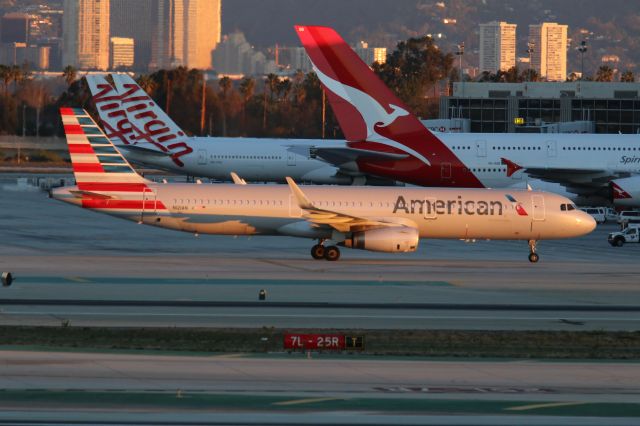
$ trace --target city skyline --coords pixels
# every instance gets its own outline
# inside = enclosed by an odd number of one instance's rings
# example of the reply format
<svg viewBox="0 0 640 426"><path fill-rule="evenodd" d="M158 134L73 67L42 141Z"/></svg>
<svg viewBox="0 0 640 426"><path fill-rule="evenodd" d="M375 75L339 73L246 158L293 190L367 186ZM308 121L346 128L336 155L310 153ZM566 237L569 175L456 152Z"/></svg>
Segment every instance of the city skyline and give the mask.
<svg viewBox="0 0 640 426"><path fill-rule="evenodd" d="M513 7L495 13L496 1L488 0L485 8L479 9L471 2L463 1L456 5L443 2L418 8L399 31L397 17L404 16L415 7L410 3L391 12L388 2L380 0L367 16L367 24L359 23L365 17L346 13L337 15L330 20L338 27L343 26L347 15L354 17L354 24L345 36L355 48L362 41L379 48L395 49L397 43L414 36L421 36L427 28L437 40L438 47L448 53L455 53L459 44L464 43L465 50L460 63L466 73L473 77L478 76L484 68L505 71L506 63L511 64L511 56L515 56L517 66L527 68L530 37L526 32L527 27L545 23L557 22L568 26L566 37L566 59L557 58L560 73L564 78L585 73L593 77L600 66L610 66L617 80L625 71L635 71L634 49L622 50L616 46L623 40L613 31L596 31L593 21L578 22L566 15L566 7L559 5L532 13L519 15L514 21L505 17L514 16ZM216 69L218 65L210 63L211 54L196 53L208 50L200 40L215 44L222 36L241 31L252 49L265 55L267 61L274 60L280 66L293 67L296 62L305 65L305 61L295 57L296 42L287 41L294 35L289 25L280 25L278 19L294 22L305 22L305 17L313 13L319 21L326 20L328 10L320 10L316 6L296 7L284 0L277 9L267 10L272 0L261 2L248 9L239 7L246 1L211 2L192 0L110 0L109 41L111 37L134 38L134 65L126 68L137 71L155 70L160 62L163 68L180 65L202 69ZM62 53L62 0L20 1L0 0L0 12L19 12L38 19L29 20L28 44L0 45L0 61L11 64L21 64L26 61L32 70L61 69L65 66ZM508 51L509 58L498 67L488 67L482 63L481 51L487 47L481 45L480 24L493 21L510 23L521 29L515 37L515 55ZM173 11L173 25L165 22L164 41L152 29L158 27L156 7L168 4ZM212 14L220 16L216 25L206 25L204 31L198 31L198 18L212 15L197 4L214 5L219 10ZM541 57L532 57L531 67L543 75L549 74ZM467 20L483 11L487 14L492 13L494 18L477 22L470 28ZM247 25L244 19L261 13L268 25ZM355 0L343 6L347 12L362 2ZM391 18L381 26L378 20L385 12ZM186 21L191 21L191 36L183 30ZM585 53L578 53L578 48L583 41L588 47ZM578 12L589 13L590 1ZM328 0L325 9L331 9L334 1ZM521 0L509 0L513 5L520 4ZM201 19L205 23L217 22L211 19ZM427 9L430 16L419 17ZM169 42L167 33L172 34L173 40ZM173 49L160 52L158 48ZM181 17L175 20L176 10ZM561 79L556 75L551 80ZM539 0L541 5L547 0Z"/></svg>

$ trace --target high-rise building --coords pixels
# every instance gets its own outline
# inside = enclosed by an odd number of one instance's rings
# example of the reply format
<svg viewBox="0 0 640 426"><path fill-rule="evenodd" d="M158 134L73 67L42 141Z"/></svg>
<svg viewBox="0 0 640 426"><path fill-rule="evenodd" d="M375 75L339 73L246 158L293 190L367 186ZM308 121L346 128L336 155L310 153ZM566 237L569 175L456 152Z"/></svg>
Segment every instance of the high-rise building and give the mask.
<svg viewBox="0 0 640 426"><path fill-rule="evenodd" d="M217 48L215 52L214 62L216 71L221 74L232 75L263 75L271 73L275 73L277 68L274 60L267 59L265 54L256 50L247 42L243 33L236 32L225 36Z"/></svg>
<svg viewBox="0 0 640 426"><path fill-rule="evenodd" d="M539 76L549 81L565 81L567 76L567 34L568 26L555 23L541 23L543 24L529 26L529 42L533 51L531 54L531 66L537 72Z"/></svg>
<svg viewBox="0 0 640 426"><path fill-rule="evenodd" d="M70 65L80 69L90 69L107 70L109 65L110 10L110 0L64 0L63 31L63 66Z"/></svg>
<svg viewBox="0 0 640 426"><path fill-rule="evenodd" d="M480 25L480 47L479 51L480 61L480 72L487 71L493 73L500 71L506 71L516 65L516 24L495 21Z"/></svg>
<svg viewBox="0 0 640 426"><path fill-rule="evenodd" d="M209 69L212 65L212 52L220 41L221 29L221 0L158 0L155 15L154 45L152 51L152 68L169 68L179 66L184 66L190 68Z"/></svg>
<svg viewBox="0 0 640 426"><path fill-rule="evenodd" d="M110 21L110 33L111 37L131 38L134 40L134 54L135 62L133 67L138 70L147 70L151 62L155 19L157 15L158 0L111 0Z"/></svg>
<svg viewBox="0 0 640 426"><path fill-rule="evenodd" d="M111 37L110 41L111 41L110 49L111 53L110 66L111 69L124 68L130 68L134 66L134 45L135 47L134 39L130 38L116 37Z"/></svg>
<svg viewBox="0 0 640 426"><path fill-rule="evenodd" d="M370 48L367 42L361 41L354 47L354 50L359 57L369 66L375 62L382 64L386 62L387 49L383 47L374 48L372 47Z"/></svg>
<svg viewBox="0 0 640 426"><path fill-rule="evenodd" d="M7 13L0 19L0 43L28 43L30 17L28 15L20 13Z"/></svg>

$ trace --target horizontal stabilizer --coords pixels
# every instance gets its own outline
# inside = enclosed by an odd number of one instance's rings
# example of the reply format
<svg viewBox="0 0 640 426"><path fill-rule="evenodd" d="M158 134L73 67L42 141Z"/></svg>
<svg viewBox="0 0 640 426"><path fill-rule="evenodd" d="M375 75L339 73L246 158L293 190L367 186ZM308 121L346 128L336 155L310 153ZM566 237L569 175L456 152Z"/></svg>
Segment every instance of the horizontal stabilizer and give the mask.
<svg viewBox="0 0 640 426"><path fill-rule="evenodd" d="M89 191L79 190L70 190L72 191L68 191L75 196L77 198L81 198L102 199L113 199L117 197Z"/></svg>
<svg viewBox="0 0 640 426"><path fill-rule="evenodd" d="M158 158L167 158L172 155L168 152L163 152L156 149L148 148L138 145L120 145L116 147L122 151L126 151L132 153L136 153L151 157Z"/></svg>
<svg viewBox="0 0 640 426"><path fill-rule="evenodd" d="M347 147L311 147L310 152L311 158L318 157L327 162L334 165L338 165L359 160L386 160L393 161L402 160L408 158L409 154L402 154Z"/></svg>

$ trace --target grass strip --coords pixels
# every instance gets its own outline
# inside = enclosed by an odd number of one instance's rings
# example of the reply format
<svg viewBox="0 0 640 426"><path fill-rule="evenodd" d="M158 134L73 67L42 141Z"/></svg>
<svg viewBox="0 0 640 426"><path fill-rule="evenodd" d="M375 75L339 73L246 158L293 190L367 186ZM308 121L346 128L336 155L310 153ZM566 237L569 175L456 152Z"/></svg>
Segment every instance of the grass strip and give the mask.
<svg viewBox="0 0 640 426"><path fill-rule="evenodd" d="M66 324L58 327L0 326L0 346L80 349L91 348L95 350L137 350L179 352L224 353L252 353L283 352L283 334L289 332L329 334L343 334L349 336L365 336L365 350L358 353L370 355L421 356L436 357L542 358L563 359L611 359L640 360L640 332L570 331L470 331L448 330L364 330L290 329L286 330L273 328L248 329L160 328L134 328L76 327Z"/></svg>

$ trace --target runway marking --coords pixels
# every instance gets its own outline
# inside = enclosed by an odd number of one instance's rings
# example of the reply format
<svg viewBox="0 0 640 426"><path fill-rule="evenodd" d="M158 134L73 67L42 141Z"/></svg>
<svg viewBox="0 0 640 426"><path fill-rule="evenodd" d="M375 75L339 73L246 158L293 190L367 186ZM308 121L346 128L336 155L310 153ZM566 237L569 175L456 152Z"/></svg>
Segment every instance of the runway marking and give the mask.
<svg viewBox="0 0 640 426"><path fill-rule="evenodd" d="M231 353L233 354L230 354L214 355L209 358L218 359L231 359L242 358L246 356L246 354L244 353L234 353L236 354Z"/></svg>
<svg viewBox="0 0 640 426"><path fill-rule="evenodd" d="M481 316L438 316L416 315L351 315L347 314L343 315L320 314L316 315L302 314L252 314L248 313L244 314L206 313L189 313L183 314L179 313L125 312L47 312L9 311L6 310L2 312L7 315L43 316L58 315L64 315L65 317L82 316L118 316L122 317L133 316L162 317L197 317L208 318L222 317L229 318L312 318L357 319L423 319L466 320L494 320L557 321L559 318L551 317L503 317ZM605 321L638 322L640 318L617 318L596 317L592 318L577 318L578 320L589 321Z"/></svg>
<svg viewBox="0 0 640 426"><path fill-rule="evenodd" d="M67 280L76 282L81 283L91 283L91 280L85 278L79 277L66 277Z"/></svg>
<svg viewBox="0 0 640 426"><path fill-rule="evenodd" d="M340 400L339 398L326 397L322 398L310 398L298 400L294 400L278 402L271 404L278 406L287 406L305 404L315 403L319 402L334 401Z"/></svg>
<svg viewBox="0 0 640 426"><path fill-rule="evenodd" d="M533 410L542 408L546 408L561 407L568 406L583 405L587 402L558 402L556 403L549 403L533 404L521 406L507 408L504 410L513 411L520 411Z"/></svg>

